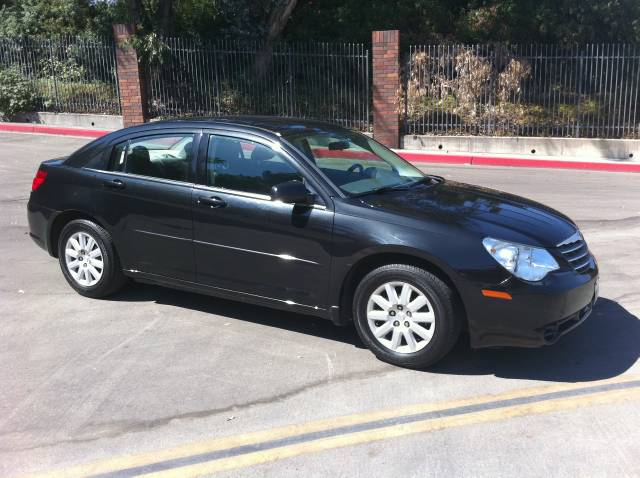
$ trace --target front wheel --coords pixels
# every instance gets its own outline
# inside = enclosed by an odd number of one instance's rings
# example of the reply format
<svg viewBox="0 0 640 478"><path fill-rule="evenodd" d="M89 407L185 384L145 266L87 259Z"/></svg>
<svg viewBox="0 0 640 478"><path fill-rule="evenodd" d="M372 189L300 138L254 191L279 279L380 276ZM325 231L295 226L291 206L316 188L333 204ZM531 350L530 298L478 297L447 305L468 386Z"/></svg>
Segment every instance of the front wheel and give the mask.
<svg viewBox="0 0 640 478"><path fill-rule="evenodd" d="M59 262L64 276L68 283L81 295L94 298L106 297L120 289L127 280L123 273L112 241L107 231L92 221L82 219L70 221L62 230L59 238L58 251Z"/></svg>
<svg viewBox="0 0 640 478"><path fill-rule="evenodd" d="M461 327L461 319L456 313L454 305L454 295L451 289L438 277L420 268L402 264L393 264L377 268L363 278L356 290L353 305L354 320L358 332L365 345L381 360L401 366L416 368L426 367L438 361L451 350L459 335Z"/></svg>

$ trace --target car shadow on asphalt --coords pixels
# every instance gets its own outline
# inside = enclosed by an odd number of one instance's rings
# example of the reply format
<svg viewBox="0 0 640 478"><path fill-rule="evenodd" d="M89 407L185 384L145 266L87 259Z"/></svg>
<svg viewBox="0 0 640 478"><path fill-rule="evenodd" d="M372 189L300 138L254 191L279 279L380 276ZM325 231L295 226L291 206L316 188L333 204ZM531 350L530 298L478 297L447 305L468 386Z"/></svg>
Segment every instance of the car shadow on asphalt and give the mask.
<svg viewBox="0 0 640 478"><path fill-rule="evenodd" d="M463 375L493 375L504 378L561 382L577 382L601 380L618 376L633 366L640 357L640 320L618 303L610 299L600 298L591 315L585 322L562 338L552 346L532 349L507 348L474 350L469 347L468 340L459 340L453 351L440 362L428 370L432 373Z"/></svg>
<svg viewBox="0 0 640 478"><path fill-rule="evenodd" d="M640 320L615 301L600 297L591 315L583 324L562 338L554 345L535 349L503 348L474 350L470 348L468 336L463 334L453 350L443 360L423 371L429 373L460 375L493 375L504 378L561 382L575 382L600 380L618 376L633 366L640 356ZM340 342L360 348L364 348L354 328L336 326L328 320L264 307L156 286L134 283L123 292L115 296L110 300L127 301L151 301L198 311Z"/></svg>
<svg viewBox="0 0 640 478"><path fill-rule="evenodd" d="M149 301L198 311L253 323L282 329L352 345L359 348L364 348L354 328L337 326L330 321L321 318L285 311L194 293L152 285L137 283L132 283L123 291L108 299L111 300L136 302L141 301Z"/></svg>

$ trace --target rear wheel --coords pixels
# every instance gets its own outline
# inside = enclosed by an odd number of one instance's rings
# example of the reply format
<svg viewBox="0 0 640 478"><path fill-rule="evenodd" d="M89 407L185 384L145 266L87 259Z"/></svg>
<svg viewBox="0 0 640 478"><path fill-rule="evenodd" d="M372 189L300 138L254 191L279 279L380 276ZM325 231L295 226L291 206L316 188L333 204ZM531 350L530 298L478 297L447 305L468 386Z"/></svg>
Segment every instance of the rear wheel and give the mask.
<svg viewBox="0 0 640 478"><path fill-rule="evenodd" d="M89 220L80 219L69 222L63 229L59 237L58 252L59 262L64 276L68 283L81 295L94 298L106 297L120 289L126 281L110 236L106 230Z"/></svg>
<svg viewBox="0 0 640 478"><path fill-rule="evenodd" d="M452 290L436 276L422 269L413 266L401 264L391 264L376 269L363 278L356 291L354 299L354 312L355 325L362 340L375 355L382 360L398 365L417 368L425 367L438 361L451 350L460 333L461 319L456 313L454 305L454 296Z"/></svg>

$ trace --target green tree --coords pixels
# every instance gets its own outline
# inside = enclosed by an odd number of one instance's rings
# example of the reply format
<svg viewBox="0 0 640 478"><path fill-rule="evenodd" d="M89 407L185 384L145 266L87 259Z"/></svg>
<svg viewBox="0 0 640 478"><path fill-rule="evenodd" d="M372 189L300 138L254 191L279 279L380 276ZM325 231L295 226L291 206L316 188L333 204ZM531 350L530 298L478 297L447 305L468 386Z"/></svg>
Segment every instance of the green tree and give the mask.
<svg viewBox="0 0 640 478"><path fill-rule="evenodd" d="M224 37L261 39L271 44L278 39L359 42L369 42L372 29L400 29L403 48L409 44L446 41L459 42L476 42L499 41L524 43L535 42L561 43L582 42L640 42L640 0L475 0L0 0L0 35L65 34L89 33L111 35L111 23L132 21L138 25L142 34L187 36L203 40Z"/></svg>
<svg viewBox="0 0 640 478"><path fill-rule="evenodd" d="M283 37L291 39L310 39L326 41L369 41L371 30L400 29L403 48L410 44L447 41L458 42L479 42L498 41L523 43L538 42L640 42L640 0L517 0L316 0L301 0L284 32Z"/></svg>
<svg viewBox="0 0 640 478"><path fill-rule="evenodd" d="M29 110L34 105L35 94L31 85L27 78L25 78L19 70L14 68L0 70L0 120L10 119L18 113Z"/></svg>
<svg viewBox="0 0 640 478"><path fill-rule="evenodd" d="M104 33L106 26L110 31L111 8L102 8L106 5L95 4L89 0L5 0L0 7L0 35L7 36L32 35L44 34L49 35L88 33Z"/></svg>

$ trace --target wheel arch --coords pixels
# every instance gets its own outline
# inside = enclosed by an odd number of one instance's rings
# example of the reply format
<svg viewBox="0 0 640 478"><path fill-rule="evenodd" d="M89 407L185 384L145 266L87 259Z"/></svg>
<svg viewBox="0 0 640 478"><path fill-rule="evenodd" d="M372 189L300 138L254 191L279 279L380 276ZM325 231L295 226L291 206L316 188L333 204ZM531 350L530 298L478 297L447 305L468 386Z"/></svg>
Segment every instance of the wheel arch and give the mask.
<svg viewBox="0 0 640 478"><path fill-rule="evenodd" d="M57 215L52 222L49 232L48 251L50 255L56 258L58 257L58 241L61 233L66 224L74 220L83 219L94 222L103 228L106 229L100 220L88 213L78 210L67 210Z"/></svg>
<svg viewBox="0 0 640 478"><path fill-rule="evenodd" d="M463 323L467 326L467 316L463 300L456 282L452 278L452 273L448 271L434 259L425 257L410 251L380 251L361 258L351 267L344 277L341 286L339 301L339 313L337 319L338 324L346 324L352 321L352 301L356 288L364 276L376 268L390 264L405 264L421 268L433 274L450 287L456 300L456 307L463 317Z"/></svg>

